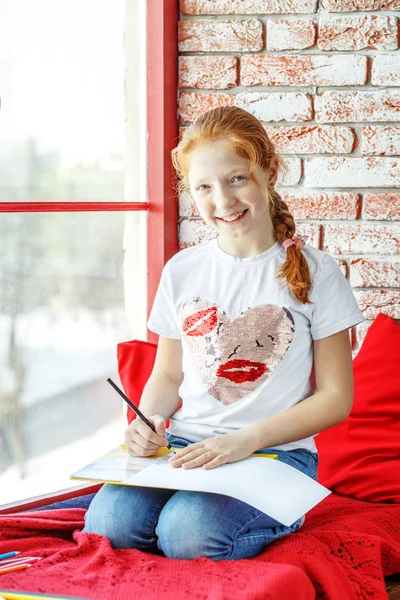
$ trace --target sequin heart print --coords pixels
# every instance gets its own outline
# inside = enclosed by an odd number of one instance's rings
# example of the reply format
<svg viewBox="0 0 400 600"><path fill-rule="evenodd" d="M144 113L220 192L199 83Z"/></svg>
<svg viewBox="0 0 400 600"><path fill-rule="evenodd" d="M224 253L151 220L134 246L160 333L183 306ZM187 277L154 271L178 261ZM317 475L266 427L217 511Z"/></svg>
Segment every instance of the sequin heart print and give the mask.
<svg viewBox="0 0 400 600"><path fill-rule="evenodd" d="M294 328L294 319L287 308L271 304L259 305L241 313L236 319L231 319L221 308L202 298L193 298L182 305L180 316L183 336L191 350L204 382L207 392L224 405L230 405L240 400L269 378L279 362L283 359L293 338Z"/></svg>

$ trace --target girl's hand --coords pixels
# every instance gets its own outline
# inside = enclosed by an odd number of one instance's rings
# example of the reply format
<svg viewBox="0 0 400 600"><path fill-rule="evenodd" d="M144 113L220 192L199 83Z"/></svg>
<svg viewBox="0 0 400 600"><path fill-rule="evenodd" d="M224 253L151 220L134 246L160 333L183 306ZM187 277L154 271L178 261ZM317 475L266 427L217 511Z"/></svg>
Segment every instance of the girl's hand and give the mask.
<svg viewBox="0 0 400 600"><path fill-rule="evenodd" d="M254 441L242 429L234 432L210 438L198 443L191 444L181 450L171 457L169 461L172 467L181 467L188 469L202 466L205 469L211 469L226 463L232 463L248 457L254 452Z"/></svg>
<svg viewBox="0 0 400 600"><path fill-rule="evenodd" d="M168 442L165 436L166 423L163 417L159 415L154 415L147 418L154 426L157 433L153 432L149 426L138 417L132 421L125 431L125 444L129 455L133 456L148 457L154 455L160 447L168 446Z"/></svg>

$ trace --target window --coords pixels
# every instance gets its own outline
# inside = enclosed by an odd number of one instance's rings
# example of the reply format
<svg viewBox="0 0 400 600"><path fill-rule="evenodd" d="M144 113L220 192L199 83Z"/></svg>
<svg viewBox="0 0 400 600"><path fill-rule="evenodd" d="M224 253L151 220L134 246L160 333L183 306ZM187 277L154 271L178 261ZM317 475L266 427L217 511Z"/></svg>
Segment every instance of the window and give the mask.
<svg viewBox="0 0 400 600"><path fill-rule="evenodd" d="M1 256L0 286L2 291L0 298L0 382L0 494L2 503L75 485L67 479L71 468L79 467L83 456L100 451L113 440L118 444L123 430L123 411L119 398L109 391L104 383L106 376L117 378L116 343L126 338L127 328L124 307L122 273L124 216L122 212L98 213L22 213L1 215L0 237L7 251Z"/></svg>
<svg viewBox="0 0 400 600"><path fill-rule="evenodd" d="M109 374L117 380L116 344L126 338L147 339L146 320L164 263L177 249L177 201L172 187L169 151L176 145L177 31L178 6L176 0L45 0L0 0L0 33L10 33L0 37L0 97L8 134L0 148L0 182L0 234L5 252L0 264L0 505L28 506L24 498L40 495L74 485L67 477L73 470L119 443L125 423L125 409L104 383ZM40 79L57 87L40 120L33 107L46 102L44 90L38 84ZM28 52L21 51L28 30L34 32ZM29 90L23 93L12 83L25 77ZM42 49L41 59L33 60L32 45ZM32 69L20 72L25 59ZM66 107L60 104L65 96L71 103ZM19 106L23 119L14 118ZM69 125L64 131L59 118Z"/></svg>
<svg viewBox="0 0 400 600"><path fill-rule="evenodd" d="M108 376L117 381L116 344L131 336L135 326L127 321L124 293L124 236L128 227L132 236L144 239L144 219L122 209L131 208L133 199L125 194L125 55L124 44L125 8L123 0L0 0L0 92L1 96L0 181L0 237L2 244L0 269L0 505L76 485L68 476L85 462L120 443L125 425L125 406L106 382ZM131 261L137 282L144 287L142 256L137 252Z"/></svg>
<svg viewBox="0 0 400 600"><path fill-rule="evenodd" d="M125 148L124 117L124 4L123 0L17 0L0 0L0 65L1 99L0 176L0 202L26 201L30 202L51 201L83 202L88 201L124 201L124 170Z"/></svg>

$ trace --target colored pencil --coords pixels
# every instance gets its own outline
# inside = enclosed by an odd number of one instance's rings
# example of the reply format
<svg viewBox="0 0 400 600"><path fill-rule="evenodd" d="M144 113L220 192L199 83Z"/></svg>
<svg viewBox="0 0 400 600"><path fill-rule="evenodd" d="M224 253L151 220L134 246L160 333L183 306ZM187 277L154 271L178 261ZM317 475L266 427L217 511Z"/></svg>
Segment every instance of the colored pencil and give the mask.
<svg viewBox="0 0 400 600"><path fill-rule="evenodd" d="M21 564L17 565L2 569L0 569L0 575L3 574L15 571L29 568L32 565L28 564Z"/></svg>
<svg viewBox="0 0 400 600"><path fill-rule="evenodd" d="M0 570L6 567L16 566L20 564L33 564L42 559L38 557L26 557L19 559L6 561L6 563L3 568L3 564L2 566L1 564Z"/></svg>
<svg viewBox="0 0 400 600"><path fill-rule="evenodd" d="M8 559L5 560L1 563L0 568L4 565L9 563L12 562L24 562L33 558L37 558L38 559L42 557L25 556L27 557L20 557Z"/></svg>
<svg viewBox="0 0 400 600"><path fill-rule="evenodd" d="M21 551L11 551L13 552L8 552L0 555L0 561L4 559L10 558L15 556L21 553L19 552Z"/></svg>
<svg viewBox="0 0 400 600"><path fill-rule="evenodd" d="M4 598L6 600L39 600L43 599L48 600L88 600L90 599L80 597L64 596L57 595L51 594L44 594L32 592L21 592L13 590L0 590L0 598Z"/></svg>

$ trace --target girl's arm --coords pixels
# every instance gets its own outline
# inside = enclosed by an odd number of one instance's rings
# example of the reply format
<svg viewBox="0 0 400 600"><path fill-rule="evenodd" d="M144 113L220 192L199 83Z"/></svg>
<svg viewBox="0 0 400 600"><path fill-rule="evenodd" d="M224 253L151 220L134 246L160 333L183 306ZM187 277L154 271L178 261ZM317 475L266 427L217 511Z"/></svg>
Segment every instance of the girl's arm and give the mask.
<svg viewBox="0 0 400 600"><path fill-rule="evenodd" d="M344 330L321 340L314 341L314 362L316 382L316 393L283 412L246 427L190 445L178 452L171 460L174 467L192 468L201 466L207 470L229 462L234 462L245 458L261 448L270 448L311 436L345 419L350 413L353 401L353 382L352 359L348 330Z"/></svg>
<svg viewBox="0 0 400 600"><path fill-rule="evenodd" d="M140 402L140 410L147 416L151 416L157 414L162 416L166 421L175 413L181 402L178 391L183 379L182 364L182 352L181 341L176 339L167 338L160 336L159 338L155 363L150 377L143 391Z"/></svg>
<svg viewBox="0 0 400 600"><path fill-rule="evenodd" d="M280 413L240 430L242 434L254 439L254 451L264 447L272 447L302 439L320 432L342 421L350 414L353 402L354 389L353 380L352 357L348 330L344 330L325 338L314 341L314 362L316 386L316 393L300 402L294 406Z"/></svg>

